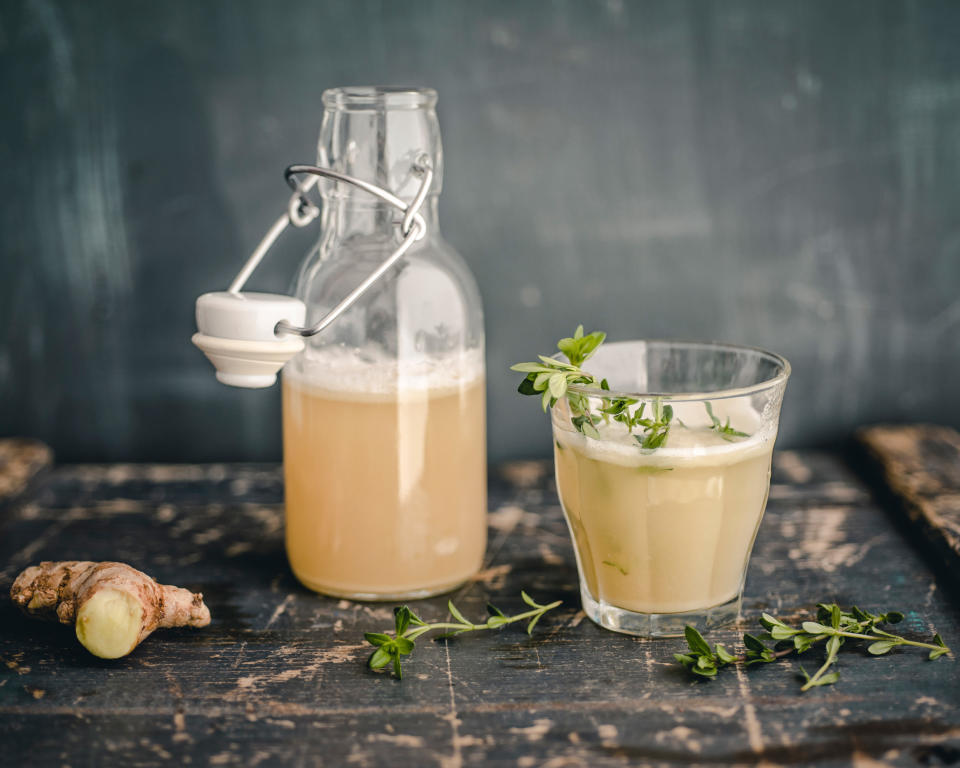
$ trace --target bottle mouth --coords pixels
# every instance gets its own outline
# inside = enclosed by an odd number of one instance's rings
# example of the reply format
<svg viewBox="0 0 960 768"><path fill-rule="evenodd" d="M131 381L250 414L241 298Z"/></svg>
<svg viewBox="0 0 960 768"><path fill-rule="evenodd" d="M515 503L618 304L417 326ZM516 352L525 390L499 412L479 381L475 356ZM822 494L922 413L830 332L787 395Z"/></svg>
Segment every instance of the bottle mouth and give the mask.
<svg viewBox="0 0 960 768"><path fill-rule="evenodd" d="M435 107L437 100L437 92L431 88L415 88L388 86L349 86L328 89L323 92L322 101L325 107L348 111L376 111L385 109L398 110L411 110Z"/></svg>

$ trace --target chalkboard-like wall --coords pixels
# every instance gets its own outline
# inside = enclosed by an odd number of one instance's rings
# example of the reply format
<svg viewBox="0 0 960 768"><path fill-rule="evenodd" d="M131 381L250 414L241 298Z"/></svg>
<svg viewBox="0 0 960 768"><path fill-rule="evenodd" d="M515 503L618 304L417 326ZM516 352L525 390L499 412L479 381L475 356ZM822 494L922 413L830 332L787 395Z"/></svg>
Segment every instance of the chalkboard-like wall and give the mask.
<svg viewBox="0 0 960 768"><path fill-rule="evenodd" d="M232 390L216 383L206 359L189 344L195 295L224 287L286 201L281 171L290 162L314 160L323 88L349 84L419 84L437 87L447 162L440 221L477 276L487 312L491 459L547 454L547 422L533 403L516 396L507 364L543 350L581 321L616 338L643 336L723 339L768 347L787 356L795 367L784 409L781 446L833 445L864 421L918 419L960 425L960 3L857 1L469 2L96 2L9 0L0 7L0 434L36 435L53 445L62 460L278 459L280 453L279 392ZM288 234L251 287L284 291L316 232Z"/></svg>

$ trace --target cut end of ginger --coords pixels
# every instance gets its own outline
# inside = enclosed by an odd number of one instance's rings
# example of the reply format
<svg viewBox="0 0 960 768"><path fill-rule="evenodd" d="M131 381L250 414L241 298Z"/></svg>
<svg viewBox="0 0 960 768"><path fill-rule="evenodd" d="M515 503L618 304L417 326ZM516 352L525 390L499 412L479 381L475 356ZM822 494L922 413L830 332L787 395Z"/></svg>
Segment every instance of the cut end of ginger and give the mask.
<svg viewBox="0 0 960 768"><path fill-rule="evenodd" d="M132 595L126 592L112 589L101 589L94 594L83 604L78 613L76 623L76 632L78 640L93 655L106 659L116 659L128 654L138 645L143 621L143 608L140 602Z"/></svg>

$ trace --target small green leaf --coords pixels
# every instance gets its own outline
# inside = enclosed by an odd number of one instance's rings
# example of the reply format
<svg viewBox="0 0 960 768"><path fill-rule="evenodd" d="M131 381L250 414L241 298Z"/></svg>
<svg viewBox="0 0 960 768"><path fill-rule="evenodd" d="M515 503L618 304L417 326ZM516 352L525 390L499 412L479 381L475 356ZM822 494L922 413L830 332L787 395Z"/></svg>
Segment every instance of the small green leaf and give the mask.
<svg viewBox="0 0 960 768"><path fill-rule="evenodd" d="M705 677L714 677L717 675L718 671L715 666L711 667L702 667L694 666L690 668L694 673Z"/></svg>
<svg viewBox="0 0 960 768"><path fill-rule="evenodd" d="M810 648L813 643L813 639L811 636L803 634L798 634L793 637L794 648L800 653L804 652Z"/></svg>
<svg viewBox="0 0 960 768"><path fill-rule="evenodd" d="M534 386L534 381L528 376L522 380L518 388L518 392L523 395L538 395L539 393Z"/></svg>
<svg viewBox="0 0 960 768"><path fill-rule="evenodd" d="M686 625L684 632L689 648L697 653L706 654L712 657L713 653L711 647L696 628L691 625Z"/></svg>
<svg viewBox="0 0 960 768"><path fill-rule="evenodd" d="M528 635L532 635L533 630L536 625L543 614L541 613L533 616L527 626L526 631Z"/></svg>
<svg viewBox="0 0 960 768"><path fill-rule="evenodd" d="M545 413L552 404L553 399L549 390L549 389L543 391L542 400L542 408Z"/></svg>
<svg viewBox="0 0 960 768"><path fill-rule="evenodd" d="M578 339L568 337L560 340L557 345L558 350L568 358L571 362L578 358L580 345Z"/></svg>
<svg viewBox="0 0 960 768"><path fill-rule="evenodd" d="M605 341L606 333L599 331L590 334L584 337L581 342L580 349L580 363L584 362L591 357L599 346Z"/></svg>
<svg viewBox="0 0 960 768"><path fill-rule="evenodd" d="M575 364L571 364L554 358L541 355L537 356L548 369L568 371L578 371L579 369Z"/></svg>
<svg viewBox="0 0 960 768"><path fill-rule="evenodd" d="M760 622L765 628L770 629L774 626L779 626L788 628L791 628L783 622L769 614L764 612L761 616Z"/></svg>
<svg viewBox="0 0 960 768"><path fill-rule="evenodd" d="M525 363L521 363L510 366L510 370L517 372L532 373L540 373L549 370L542 363L527 362Z"/></svg>
<svg viewBox="0 0 960 768"><path fill-rule="evenodd" d="M404 634L410 623L411 619L410 609L406 606L402 606L395 608L395 618L396 634L398 638Z"/></svg>
<svg viewBox="0 0 960 768"><path fill-rule="evenodd" d="M471 622L467 621L461 613L456 607L453 603L452 600L448 600L448 609L450 613L456 620L462 624L472 626Z"/></svg>
<svg viewBox="0 0 960 768"><path fill-rule="evenodd" d="M504 617L505 615L503 612L491 603L487 602L487 609L490 614L495 616Z"/></svg>
<svg viewBox="0 0 960 768"><path fill-rule="evenodd" d="M831 626L835 629L839 629L842 614L839 605L834 604L831 610Z"/></svg>
<svg viewBox="0 0 960 768"><path fill-rule="evenodd" d="M934 660L948 653L949 651L946 647L931 650L928 657L930 660Z"/></svg>
<svg viewBox="0 0 960 768"><path fill-rule="evenodd" d="M427 626L426 622L425 622L416 614L413 611L408 609L409 610L410 620L411 623L417 626Z"/></svg>
<svg viewBox="0 0 960 768"><path fill-rule="evenodd" d="M629 572L624 568L620 565L613 561L607 560L603 560L602 564L607 566L612 567L619 571L622 575L626 576Z"/></svg>
<svg viewBox="0 0 960 768"><path fill-rule="evenodd" d="M817 687L835 684L839 679L839 675L836 671L822 675L817 681L812 683L810 687Z"/></svg>
<svg viewBox="0 0 960 768"><path fill-rule="evenodd" d="M887 623L896 624L894 623L899 623L904 620L904 614L900 612L896 611L890 611L885 614L883 620Z"/></svg>
<svg viewBox="0 0 960 768"><path fill-rule="evenodd" d="M536 374L534 381L534 389L539 392L543 392L549 388L549 384L552 377L559 374L554 372L548 371L542 373Z"/></svg>
<svg viewBox="0 0 960 768"><path fill-rule="evenodd" d="M882 655L887 653L899 643L889 640L881 640L875 642L868 646L867 651L872 655Z"/></svg>
<svg viewBox="0 0 960 768"><path fill-rule="evenodd" d="M494 628L498 628L508 623L509 623L509 618L502 616L490 616L486 622L486 626L492 629Z"/></svg>
<svg viewBox="0 0 960 768"><path fill-rule="evenodd" d="M370 632L364 634L364 638L372 645L379 647L388 642L392 642L392 638L389 635L381 633L368 633Z"/></svg>
<svg viewBox="0 0 960 768"><path fill-rule="evenodd" d="M415 645L413 641L403 637L398 637L395 642L397 650L400 654L407 655L411 653Z"/></svg>
<svg viewBox="0 0 960 768"><path fill-rule="evenodd" d="M829 656L835 656L839 650L840 647L843 643L843 638L837 635L834 635L828 638L826 645L827 652Z"/></svg>
<svg viewBox="0 0 960 768"><path fill-rule="evenodd" d="M788 639L800 633L799 632L784 625L774 625L769 630L773 639L779 641Z"/></svg>
<svg viewBox="0 0 960 768"><path fill-rule="evenodd" d="M716 655L720 661L727 663L731 663L736 660L734 656L727 651L723 645L718 643L716 646Z"/></svg>
<svg viewBox="0 0 960 768"><path fill-rule="evenodd" d="M561 373L551 375L549 382L549 387L552 397L559 399L565 395L567 388L567 379L565 375Z"/></svg>
<svg viewBox="0 0 960 768"><path fill-rule="evenodd" d="M521 591L521 597L524 603L534 608L542 608L544 607L535 602L525 591Z"/></svg>
<svg viewBox="0 0 960 768"><path fill-rule="evenodd" d="M829 634L833 631L831 628L817 622L810 621L806 621L801 624L803 631L804 631L814 635L821 634Z"/></svg>
<svg viewBox="0 0 960 768"><path fill-rule="evenodd" d="M371 655L368 660L368 666L372 669L380 669L386 666L390 663L392 656L381 648L377 648Z"/></svg>
<svg viewBox="0 0 960 768"><path fill-rule="evenodd" d="M713 427L715 428L720 426L720 422L718 418L714 415L711 402L709 401L704 401L704 405L709 417L713 423Z"/></svg>
<svg viewBox="0 0 960 768"><path fill-rule="evenodd" d="M593 424L589 420L583 424L582 431L584 435L593 439L600 439L600 433Z"/></svg>
<svg viewBox="0 0 960 768"><path fill-rule="evenodd" d="M744 646L749 650L759 652L766 650L766 646L755 636L744 632L743 638Z"/></svg>

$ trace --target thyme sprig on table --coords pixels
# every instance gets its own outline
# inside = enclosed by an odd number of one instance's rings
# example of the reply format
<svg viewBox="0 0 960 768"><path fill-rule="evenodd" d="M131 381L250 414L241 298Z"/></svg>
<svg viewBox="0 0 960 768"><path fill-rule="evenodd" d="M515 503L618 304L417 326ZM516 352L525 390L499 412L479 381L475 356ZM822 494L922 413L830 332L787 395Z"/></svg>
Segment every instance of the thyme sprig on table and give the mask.
<svg viewBox="0 0 960 768"><path fill-rule="evenodd" d="M929 650L928 659L933 660L951 652L939 634L935 634L932 643L913 641L880 628L879 624L896 624L903 620L903 614L894 610L874 615L855 606L846 611L835 603L817 605L817 621L803 621L798 629L764 612L759 622L766 631L758 636L745 633L742 640L746 651L743 655L733 655L720 643L712 647L694 627L688 625L685 629L685 637L689 648L688 652L674 654L676 660L691 672L704 677L715 677L721 667L742 662L746 667L756 663L768 663L793 654L802 654L821 642L825 643L826 655L823 663L812 676L801 665L800 670L805 681L800 690L836 683L840 675L835 671L828 671L836 662L840 650L848 640L859 643L870 642L866 649L870 655L883 655L900 646L911 646Z"/></svg>
<svg viewBox="0 0 960 768"><path fill-rule="evenodd" d="M398 679L402 678L401 656L409 655L414 649L416 639L425 633L437 630L448 630L434 639L450 638L467 632L496 629L514 623L528 620L526 631L529 636L542 616L561 605L561 600L544 605L537 603L523 590L520 597L532 609L509 617L489 602L487 606L490 615L484 623L474 623L467 620L451 600L447 603L448 610L455 621L427 623L405 605L394 608L395 622L395 634L369 632L364 634L365 640L376 648L368 659L368 668L376 670L392 665L392 672Z"/></svg>

